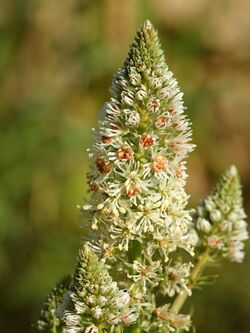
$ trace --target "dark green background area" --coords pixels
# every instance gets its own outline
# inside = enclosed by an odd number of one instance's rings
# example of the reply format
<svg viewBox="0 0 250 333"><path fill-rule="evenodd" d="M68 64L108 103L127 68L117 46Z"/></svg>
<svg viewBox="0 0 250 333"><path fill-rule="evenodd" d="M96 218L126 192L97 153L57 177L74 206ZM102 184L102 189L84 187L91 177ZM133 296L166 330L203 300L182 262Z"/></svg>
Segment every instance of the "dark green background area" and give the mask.
<svg viewBox="0 0 250 333"><path fill-rule="evenodd" d="M43 300L47 293L62 276L72 271L80 242L84 232L80 227L79 211L75 206L83 201L86 191L86 174L88 167L86 148L91 145L91 127L95 126L99 109L107 99L112 74L123 62L136 30L148 17L158 29L169 67L175 74L185 95L187 112L193 123L194 138L197 148L188 161L189 177L187 190L191 195L190 206L197 204L199 198L207 194L219 175L232 163L237 165L242 176L246 212L250 207L249 141L250 119L249 113L250 105L249 87L250 83L250 26L248 0L221 0L214 2L207 0L129 0L125 1L109 0L42 0L0 0L0 202L0 332L13 333L26 333L31 331L31 323L35 321ZM224 263L219 269L220 277L216 284L194 292L194 297L188 306L194 313L193 318L199 333L249 333L250 291L249 244L247 244L247 256L243 264Z"/></svg>

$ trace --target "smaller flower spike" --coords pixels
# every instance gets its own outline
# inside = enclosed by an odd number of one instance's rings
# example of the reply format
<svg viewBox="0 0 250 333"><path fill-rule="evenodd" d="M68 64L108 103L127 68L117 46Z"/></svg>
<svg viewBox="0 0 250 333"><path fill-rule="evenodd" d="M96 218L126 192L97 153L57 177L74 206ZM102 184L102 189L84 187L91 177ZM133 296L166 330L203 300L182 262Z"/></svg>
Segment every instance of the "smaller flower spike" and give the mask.
<svg viewBox="0 0 250 333"><path fill-rule="evenodd" d="M247 224L245 220L246 215L242 206L242 194L240 181L238 172L235 166L231 166L225 173L220 180L218 184L207 198L201 202L197 209L196 216L196 226L200 236L202 245L210 249L211 253L223 256L234 262L242 262L244 255L244 242L248 237L247 228Z"/></svg>
<svg viewBox="0 0 250 333"><path fill-rule="evenodd" d="M41 309L40 317L38 321L37 326L38 332L49 333L60 333L62 329L62 323L61 319L57 317L56 311L60 303L62 303L64 294L69 288L71 281L71 277L67 276L59 282L57 286L53 288L51 292L48 295L44 303L44 306L42 310Z"/></svg>
<svg viewBox="0 0 250 333"><path fill-rule="evenodd" d="M138 317L136 308L131 305L131 297L126 290L119 290L117 283L113 281L107 270L103 261L99 261L95 253L85 244L80 251L71 289L65 296L63 314L63 320L65 324L63 328L63 333L80 332L90 333L107 332L122 332L124 327L135 323Z"/></svg>

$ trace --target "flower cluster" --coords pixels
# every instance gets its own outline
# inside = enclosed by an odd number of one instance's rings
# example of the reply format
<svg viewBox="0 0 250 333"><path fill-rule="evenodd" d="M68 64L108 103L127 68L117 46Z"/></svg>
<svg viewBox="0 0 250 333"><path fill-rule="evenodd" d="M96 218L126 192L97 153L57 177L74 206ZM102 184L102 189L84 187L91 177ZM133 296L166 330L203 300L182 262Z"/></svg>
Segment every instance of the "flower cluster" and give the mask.
<svg viewBox="0 0 250 333"><path fill-rule="evenodd" d="M185 191L186 173L185 159L194 146L191 142L190 122L185 116L182 96L177 82L173 77L166 64L160 45L157 33L148 20L138 32L123 67L115 74L111 88L111 100L104 106L98 129L94 131L95 135L94 145L89 155L91 166L91 170L88 175L89 188L91 192L87 203L82 208L85 219L89 220L93 230L97 231L97 240L89 245L100 252L103 258L115 260L120 258L134 267L127 275L133 282L141 282L144 292L148 286L158 284L160 276L160 261L152 262L153 256L159 257L165 262L169 261L169 256L179 248L183 249L192 254L197 237L192 227L190 213L186 208L188 196ZM134 261L127 253L135 244L139 244L141 248L139 254L141 263ZM144 273L143 266L148 267L146 276L137 271L139 267Z"/></svg>
<svg viewBox="0 0 250 333"><path fill-rule="evenodd" d="M208 247L211 252L229 259L230 260L236 262L242 262L244 255L244 242L248 237L247 228L247 224L245 220L246 215L242 206L242 198L241 187L238 173L235 166L231 166L226 172L210 195L198 206L196 213L196 226L200 235L202 246Z"/></svg>
<svg viewBox="0 0 250 333"><path fill-rule="evenodd" d="M93 231L88 240L80 251L77 266L71 282L63 283L49 295L38 323L38 331L46 333L119 333L126 332L163 333L189 331L191 327L190 315L184 315L179 313L187 297L191 295L191 289L199 285L201 274L208 264L222 256L240 263L244 256L244 241L248 236L246 228L245 215L242 205L241 189L236 167L231 167L222 178L214 190L198 207L194 215L186 208L188 197L185 191L186 177L186 158L192 150L190 121L186 117L181 93L178 84L167 67L157 34L150 22L146 21L138 32L123 66L114 76L110 91L111 99L102 109L98 128L94 130L94 145L89 153L90 165L88 180L90 194L84 206L80 207L83 213L84 221Z"/></svg>
<svg viewBox="0 0 250 333"><path fill-rule="evenodd" d="M64 321L63 333L78 333L82 332L87 333L110 332L121 333L124 327L132 324L136 321L138 316L136 307L132 305L133 300L127 291L118 289L117 283L112 280L103 262L99 261L95 253L85 244L81 250L80 248L78 261L71 287L64 295L64 300L57 310L57 315Z"/></svg>

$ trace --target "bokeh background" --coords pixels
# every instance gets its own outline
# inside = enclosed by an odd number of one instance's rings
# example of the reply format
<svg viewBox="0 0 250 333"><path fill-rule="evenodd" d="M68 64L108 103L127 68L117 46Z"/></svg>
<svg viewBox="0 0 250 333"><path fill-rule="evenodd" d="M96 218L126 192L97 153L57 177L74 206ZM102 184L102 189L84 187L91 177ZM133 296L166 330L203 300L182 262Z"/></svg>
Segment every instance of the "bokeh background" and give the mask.
<svg viewBox="0 0 250 333"><path fill-rule="evenodd" d="M98 111L108 97L111 75L123 62L136 30L145 19L149 18L158 29L170 68L175 74L185 94L185 102L194 127L194 138L197 148L189 160L190 175L188 183L188 192L192 194L191 205L195 205L200 197L208 193L218 177L228 165L235 163L240 171L244 185L245 207L249 214L250 202L249 146L250 130L250 21L248 0L128 0L124 1L112 0L14 0L0 0L0 235L0 332L13 333L26 333L31 331L31 323L36 320L44 297L62 275L72 271L82 235L79 226L79 213L75 205L81 203L86 191L85 175L88 169L86 148L91 145L91 128L96 124ZM250 311L250 247L248 243L246 260L242 265L225 263L220 269L220 277L216 285L195 292L194 319L198 332L208 333L246 333L250 331L249 315Z"/></svg>

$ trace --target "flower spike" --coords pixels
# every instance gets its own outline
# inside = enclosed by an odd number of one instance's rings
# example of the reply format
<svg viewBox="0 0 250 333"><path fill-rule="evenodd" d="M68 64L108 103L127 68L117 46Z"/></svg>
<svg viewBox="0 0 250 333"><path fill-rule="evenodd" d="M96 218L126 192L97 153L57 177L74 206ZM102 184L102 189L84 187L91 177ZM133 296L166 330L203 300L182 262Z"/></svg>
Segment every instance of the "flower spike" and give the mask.
<svg viewBox="0 0 250 333"><path fill-rule="evenodd" d="M38 321L37 326L38 332L48 333L52 333L61 332L62 326L62 321L57 315L56 311L58 307L63 300L64 293L69 289L71 282L71 276L67 276L58 283L52 290L48 295L44 303L43 309L41 310L40 317Z"/></svg>
<svg viewBox="0 0 250 333"><path fill-rule="evenodd" d="M209 196L201 203L197 209L197 228L201 237L203 245L209 247L211 251L228 259L235 262L242 262L244 255L244 242L248 237L247 228L247 224L245 220L246 215L242 206L242 194L240 181L238 172L235 166L231 166L222 177L217 185Z"/></svg>
<svg viewBox="0 0 250 333"><path fill-rule="evenodd" d="M124 290L119 290L117 283L112 280L103 262L99 260L94 252L85 244L80 251L71 289L64 297L64 302L61 306L62 317L65 324L63 328L63 333L80 332L90 333L97 332L122 332L124 327L133 324L138 318L136 307L131 306L131 298L128 292Z"/></svg>
<svg viewBox="0 0 250 333"><path fill-rule="evenodd" d="M126 261L131 263L131 257L127 252L137 241L143 249L143 253L158 253L164 261L168 261L170 254L180 248L185 250L192 254L196 237L191 225L190 213L186 208L188 196L185 191L186 174L185 159L194 146L191 142L191 134L190 123L186 116L182 98L183 94L180 90L176 81L166 65L164 55L160 45L158 34L150 22L146 21L138 32L123 66L114 76L111 88L111 98L102 110L99 127L95 132L94 145L89 155L91 166L91 170L88 175L88 181L91 194L86 205L82 207L85 217L89 220L93 230L97 230L98 241L90 246L102 252L104 258L113 259L121 257Z"/></svg>

